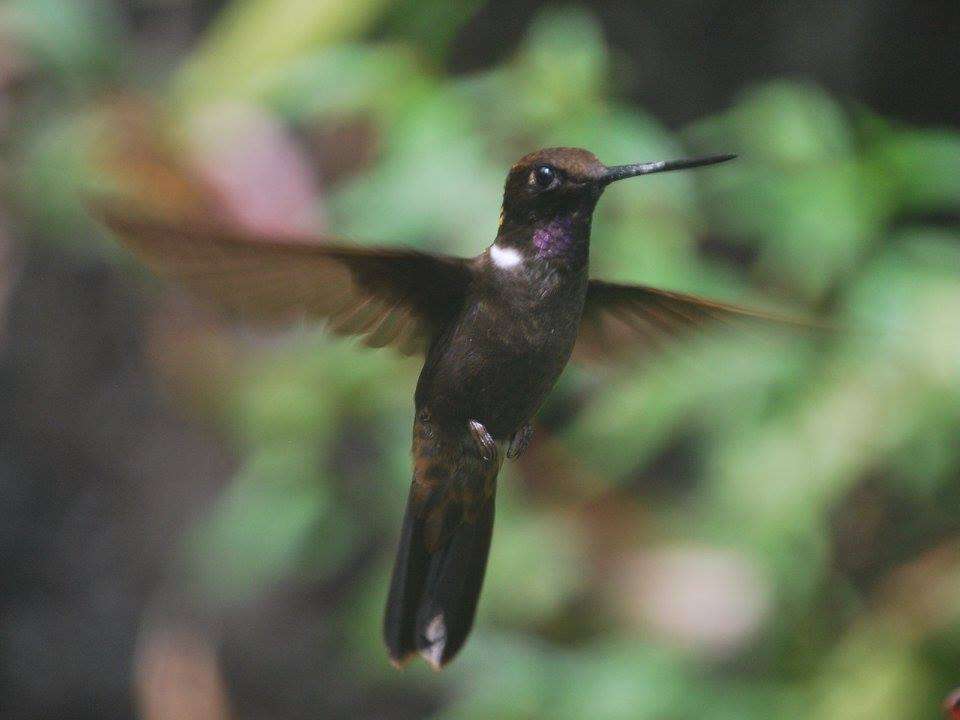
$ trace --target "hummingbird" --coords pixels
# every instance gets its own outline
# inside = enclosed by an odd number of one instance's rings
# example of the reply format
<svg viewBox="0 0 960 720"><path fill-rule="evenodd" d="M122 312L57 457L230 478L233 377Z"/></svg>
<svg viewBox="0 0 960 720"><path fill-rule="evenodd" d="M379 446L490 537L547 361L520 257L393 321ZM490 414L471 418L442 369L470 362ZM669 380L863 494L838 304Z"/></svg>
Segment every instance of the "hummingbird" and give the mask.
<svg viewBox="0 0 960 720"><path fill-rule="evenodd" d="M405 354L422 354L424 360L414 395L412 478L383 620L383 635L391 663L399 667L417 654L438 671L459 652L472 628L491 544L497 481L504 459L519 457L530 444L534 417L571 357L615 357L635 346L648 346L707 323L740 319L781 320L775 316L690 295L647 286L607 282L589 277L590 236L593 212L606 187L624 179L716 164L735 158L731 155L607 166L584 148L554 147L528 153L511 167L505 182L499 226L493 243L475 257L464 258L404 249L358 247L324 238L262 235L206 217L174 222L115 201L95 201L93 210L100 220L151 267L208 299L253 319L280 320L298 315L326 321L335 333L359 336L370 347L390 346Z"/></svg>

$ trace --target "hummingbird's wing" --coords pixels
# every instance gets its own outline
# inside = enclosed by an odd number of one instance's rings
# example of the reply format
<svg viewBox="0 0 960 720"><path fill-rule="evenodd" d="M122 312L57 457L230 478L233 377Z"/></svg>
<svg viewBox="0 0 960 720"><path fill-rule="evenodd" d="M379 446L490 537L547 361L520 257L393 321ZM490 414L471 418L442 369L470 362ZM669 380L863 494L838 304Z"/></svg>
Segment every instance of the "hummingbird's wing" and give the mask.
<svg viewBox="0 0 960 720"><path fill-rule="evenodd" d="M612 283L590 279L579 333L574 350L574 360L612 359L628 355L638 347L658 349L668 341L686 332L711 324L734 324L750 322L814 330L818 324L722 303L692 295L663 290L647 286Z"/></svg>
<svg viewBox="0 0 960 720"><path fill-rule="evenodd" d="M251 321L288 321L301 317L327 320L335 333L361 335L370 347L393 346L406 355L423 351L437 330L460 307L470 280L470 270L466 260L405 249L365 248L327 242L321 238L261 235L218 223L194 219L182 223L153 217L116 202L97 200L90 203L93 213L156 273L177 280L202 297Z"/></svg>

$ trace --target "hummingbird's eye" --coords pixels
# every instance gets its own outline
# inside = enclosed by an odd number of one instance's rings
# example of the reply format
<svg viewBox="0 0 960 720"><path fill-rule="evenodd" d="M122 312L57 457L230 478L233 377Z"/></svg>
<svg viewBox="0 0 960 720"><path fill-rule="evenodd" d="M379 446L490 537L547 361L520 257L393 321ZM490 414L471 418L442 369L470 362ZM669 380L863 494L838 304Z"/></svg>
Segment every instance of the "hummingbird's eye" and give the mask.
<svg viewBox="0 0 960 720"><path fill-rule="evenodd" d="M539 165L531 172L531 184L534 184L543 189L549 188L557 181L559 174L556 169L549 165Z"/></svg>

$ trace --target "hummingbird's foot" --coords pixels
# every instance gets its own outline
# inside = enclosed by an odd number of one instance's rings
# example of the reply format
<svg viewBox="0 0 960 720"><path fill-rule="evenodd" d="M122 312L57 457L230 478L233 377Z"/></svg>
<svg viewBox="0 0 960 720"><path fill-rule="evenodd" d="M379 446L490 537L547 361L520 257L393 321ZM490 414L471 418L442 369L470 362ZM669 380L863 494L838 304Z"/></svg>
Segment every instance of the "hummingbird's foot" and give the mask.
<svg viewBox="0 0 960 720"><path fill-rule="evenodd" d="M529 423L525 423L514 435L510 443L507 453L507 458L514 459L520 456L528 448L533 436L533 426Z"/></svg>
<svg viewBox="0 0 960 720"><path fill-rule="evenodd" d="M491 435L483 424L476 420L470 419L468 423L469 430L477 446L481 459L486 462L491 462L496 460L498 452L496 443Z"/></svg>

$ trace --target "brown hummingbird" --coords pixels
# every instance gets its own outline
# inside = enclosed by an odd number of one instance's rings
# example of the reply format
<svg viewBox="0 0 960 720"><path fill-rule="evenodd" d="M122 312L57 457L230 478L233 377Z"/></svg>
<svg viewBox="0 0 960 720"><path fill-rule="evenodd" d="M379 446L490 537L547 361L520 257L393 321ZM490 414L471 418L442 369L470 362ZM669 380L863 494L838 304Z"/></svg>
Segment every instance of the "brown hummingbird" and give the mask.
<svg viewBox="0 0 960 720"><path fill-rule="evenodd" d="M370 347L393 346L405 354L426 354L416 389L413 429L413 476L386 606L383 633L391 661L398 666L418 653L437 670L458 653L472 627L491 542L497 477L504 458L517 458L531 441L533 418L572 355L613 355L632 346L647 345L710 321L778 318L685 294L588 278L591 215L606 186L620 179L726 162L732 155L608 167L583 148L548 148L525 155L508 172L495 242L472 259L409 250L352 247L319 238L263 237L208 218L181 222L166 221L112 201L95 203L94 212L156 271L173 277L221 305L258 318L277 319L299 314L327 320L335 333L360 335Z"/></svg>

